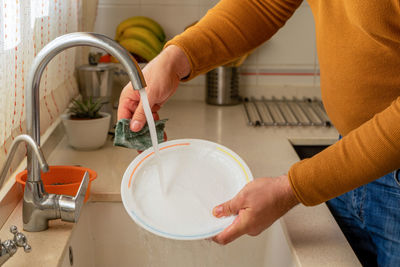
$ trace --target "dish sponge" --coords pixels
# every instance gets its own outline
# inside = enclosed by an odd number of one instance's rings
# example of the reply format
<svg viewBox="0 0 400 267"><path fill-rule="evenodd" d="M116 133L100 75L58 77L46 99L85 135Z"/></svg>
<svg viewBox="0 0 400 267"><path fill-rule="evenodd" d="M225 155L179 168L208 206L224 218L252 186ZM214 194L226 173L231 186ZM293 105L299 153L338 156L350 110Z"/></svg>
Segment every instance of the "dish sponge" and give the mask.
<svg viewBox="0 0 400 267"><path fill-rule="evenodd" d="M132 148L141 151L143 151L152 146L152 143L150 135L149 128L147 124L138 132L134 132L130 130L130 119L121 119L116 123L114 142L114 146L119 146L128 148ZM164 138L164 130L167 119L155 121L158 143L163 142Z"/></svg>

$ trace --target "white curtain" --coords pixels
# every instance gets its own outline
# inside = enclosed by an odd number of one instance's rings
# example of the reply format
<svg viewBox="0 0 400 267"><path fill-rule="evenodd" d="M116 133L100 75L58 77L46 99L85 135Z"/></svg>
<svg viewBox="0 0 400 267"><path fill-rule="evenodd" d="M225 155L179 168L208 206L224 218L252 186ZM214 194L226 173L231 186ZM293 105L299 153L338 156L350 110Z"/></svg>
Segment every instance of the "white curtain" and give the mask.
<svg viewBox="0 0 400 267"><path fill-rule="evenodd" d="M32 60L45 45L58 36L71 32L87 29L88 19L82 19L83 15L82 6L86 6L85 0L0 0L0 56L1 60L0 67L0 167L3 163L12 140L18 135L26 131L25 122L25 87ZM59 117L70 101L78 92L77 84L73 74L77 64L76 60L78 54L76 48L65 51L54 58L48 66L42 77L40 90L41 104L41 134ZM82 56L82 50L78 53ZM25 152L19 152L20 156Z"/></svg>

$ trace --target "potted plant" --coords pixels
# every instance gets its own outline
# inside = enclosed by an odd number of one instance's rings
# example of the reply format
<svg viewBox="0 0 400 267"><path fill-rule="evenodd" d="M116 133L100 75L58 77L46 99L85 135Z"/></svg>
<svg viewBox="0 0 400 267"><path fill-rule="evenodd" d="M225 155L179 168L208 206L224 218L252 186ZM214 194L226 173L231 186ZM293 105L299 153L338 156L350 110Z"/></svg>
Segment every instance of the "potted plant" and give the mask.
<svg viewBox="0 0 400 267"><path fill-rule="evenodd" d="M66 113L61 116L66 132L69 144L74 148L80 150L91 150L99 148L105 143L110 125L110 121L111 115L104 112L100 112L100 110L104 104L100 98L94 101L91 97L85 100L78 100L74 99L71 106Z"/></svg>

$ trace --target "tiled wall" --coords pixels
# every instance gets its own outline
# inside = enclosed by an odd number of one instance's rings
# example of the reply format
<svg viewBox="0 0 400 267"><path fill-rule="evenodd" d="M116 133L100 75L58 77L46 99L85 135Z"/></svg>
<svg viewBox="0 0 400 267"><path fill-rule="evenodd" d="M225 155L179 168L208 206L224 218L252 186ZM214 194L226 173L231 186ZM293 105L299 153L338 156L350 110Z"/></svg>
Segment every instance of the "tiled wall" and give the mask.
<svg viewBox="0 0 400 267"><path fill-rule="evenodd" d="M319 86L318 63L316 58L315 35L313 17L308 5L305 1L287 23L276 35L263 45L254 51L241 67L241 83L243 87L282 86L305 86L310 87ZM186 26L199 19L212 7L219 2L216 0L99 0L98 13L94 31L114 37L116 27L120 21L131 16L140 15L151 17L162 24L168 39L183 31ZM204 76L200 76L189 83L189 85L204 86Z"/></svg>

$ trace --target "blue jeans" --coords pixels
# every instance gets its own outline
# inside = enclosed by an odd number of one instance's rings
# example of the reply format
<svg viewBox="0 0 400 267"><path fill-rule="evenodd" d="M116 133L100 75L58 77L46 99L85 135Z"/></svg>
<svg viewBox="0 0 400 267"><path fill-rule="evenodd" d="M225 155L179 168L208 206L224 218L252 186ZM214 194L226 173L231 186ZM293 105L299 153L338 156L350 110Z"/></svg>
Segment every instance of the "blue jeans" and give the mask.
<svg viewBox="0 0 400 267"><path fill-rule="evenodd" d="M327 202L328 206L358 258L363 266L400 266L400 169L384 176L379 179L340 196Z"/></svg>

